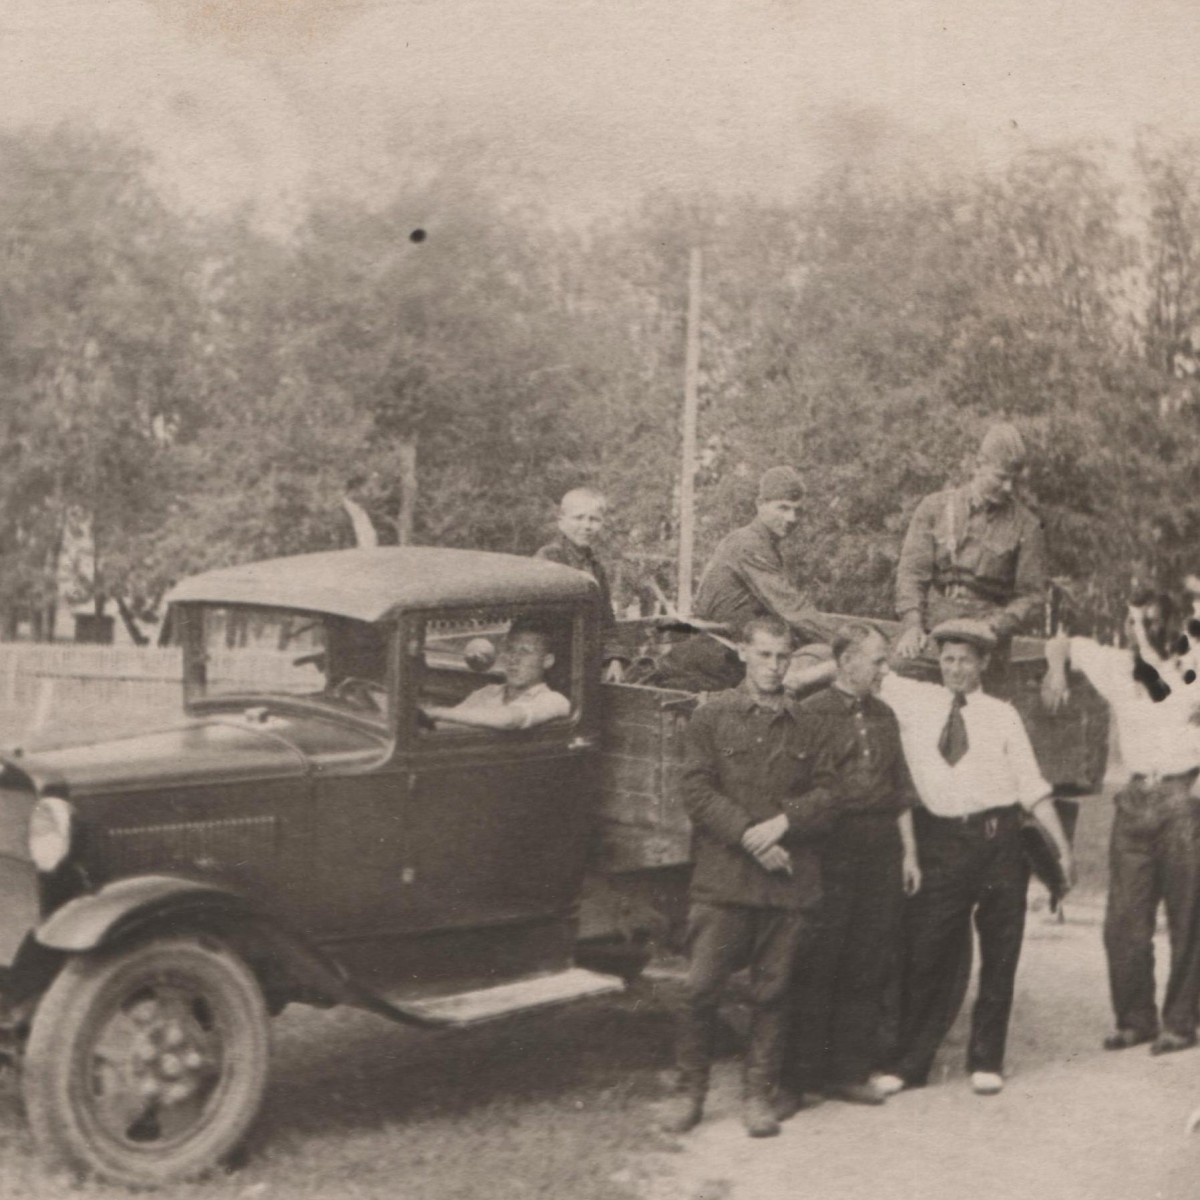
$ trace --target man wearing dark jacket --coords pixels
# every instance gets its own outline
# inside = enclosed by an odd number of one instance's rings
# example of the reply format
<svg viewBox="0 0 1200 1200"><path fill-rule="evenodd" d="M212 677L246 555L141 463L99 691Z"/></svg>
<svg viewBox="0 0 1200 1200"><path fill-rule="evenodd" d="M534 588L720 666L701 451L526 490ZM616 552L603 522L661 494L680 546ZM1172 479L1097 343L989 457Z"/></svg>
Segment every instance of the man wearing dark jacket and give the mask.
<svg viewBox="0 0 1200 1200"><path fill-rule="evenodd" d="M800 473L790 466L774 466L763 473L759 483L754 520L723 537L704 570L693 606L694 615L702 621L719 624L735 635L751 617L775 615L790 627L799 646L811 647L824 659L833 625L818 613L809 595L795 584L785 566L781 546L797 527L804 489ZM719 640L701 636L674 647L665 664L662 685L692 691L716 691L736 685L743 674L736 655Z"/></svg>
<svg viewBox="0 0 1200 1200"><path fill-rule="evenodd" d="M775 1105L786 1018L786 996L801 938L820 899L820 867L809 840L828 826L831 797L814 790L806 722L782 688L794 645L791 630L779 617L761 615L746 622L737 651L747 673L742 685L717 696L696 712L688 726L683 777L684 802L694 827L694 861L688 931L689 969L676 1049L681 1085L662 1124L669 1132L686 1132L699 1123L707 1090L720 995L732 972L748 966L751 974L752 1022L744 1069L745 1123L750 1136L767 1137L779 1132Z"/></svg>
<svg viewBox="0 0 1200 1200"><path fill-rule="evenodd" d="M600 615L603 644L602 654L605 680L615 682L621 681L628 656L619 639L606 570L592 548L593 543L602 530L607 513L607 501L603 494L589 488L576 488L562 496L557 517L558 536L551 542L539 548L534 556L586 572L596 580L600 594Z"/></svg>
<svg viewBox="0 0 1200 1200"><path fill-rule="evenodd" d="M892 950L899 932L904 896L914 894L921 884L911 811L916 797L903 754L897 717L876 695L887 670L888 642L879 631L864 623L850 621L835 633L832 648L837 671L831 686L806 700L801 708L812 725L817 785L835 797L836 822L821 847L823 901L812 944L798 968L793 1008L794 1022L783 1080L795 1097L818 1092L853 1103L880 1104L886 1099L870 1080L883 996Z"/></svg>

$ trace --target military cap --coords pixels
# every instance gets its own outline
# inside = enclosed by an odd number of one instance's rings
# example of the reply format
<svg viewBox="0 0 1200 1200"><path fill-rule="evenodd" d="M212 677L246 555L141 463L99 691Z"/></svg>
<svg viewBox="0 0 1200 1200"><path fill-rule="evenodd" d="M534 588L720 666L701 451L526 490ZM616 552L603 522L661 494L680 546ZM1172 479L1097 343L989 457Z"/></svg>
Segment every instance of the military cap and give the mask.
<svg viewBox="0 0 1200 1200"><path fill-rule="evenodd" d="M933 639L940 645L946 642L960 642L972 645L982 653L986 654L995 649L997 638L989 625L984 622L968 618L953 618L940 623L930 632Z"/></svg>
<svg viewBox="0 0 1200 1200"><path fill-rule="evenodd" d="M1025 464L1026 450L1023 439L1016 427L1009 423L998 423L990 426L985 434L980 446L979 453L980 460L987 461L1010 471L1016 471Z"/></svg>
<svg viewBox="0 0 1200 1200"><path fill-rule="evenodd" d="M798 502L804 495L803 481L798 471L789 466L776 466L765 471L760 479L757 498L759 502L765 502L783 500Z"/></svg>

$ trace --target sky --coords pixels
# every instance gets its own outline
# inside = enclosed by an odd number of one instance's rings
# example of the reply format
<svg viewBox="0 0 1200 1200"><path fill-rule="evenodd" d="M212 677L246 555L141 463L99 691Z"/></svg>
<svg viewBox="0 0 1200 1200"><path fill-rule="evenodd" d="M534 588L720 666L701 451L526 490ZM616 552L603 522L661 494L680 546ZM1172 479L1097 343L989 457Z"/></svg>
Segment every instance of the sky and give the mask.
<svg viewBox="0 0 1200 1200"><path fill-rule="evenodd" d="M718 188L784 198L836 162L859 160L936 169L1001 164L1024 145L1071 139L1104 139L1125 150L1141 126L1200 136L1200 94L1193 54L1197 20L1190 0L940 0L276 0L0 0L0 127L11 130L72 119L126 132L152 149L163 188L179 206L213 213L250 201L268 218L287 224L317 190L379 198L403 175L445 172L505 179L570 217L624 205L653 188Z"/></svg>

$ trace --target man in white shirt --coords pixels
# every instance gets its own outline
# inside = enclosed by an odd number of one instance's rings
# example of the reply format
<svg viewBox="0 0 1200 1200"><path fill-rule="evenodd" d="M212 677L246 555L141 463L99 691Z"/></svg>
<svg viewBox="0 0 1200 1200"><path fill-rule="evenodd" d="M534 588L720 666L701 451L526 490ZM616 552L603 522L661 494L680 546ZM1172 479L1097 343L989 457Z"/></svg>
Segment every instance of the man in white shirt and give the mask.
<svg viewBox="0 0 1200 1200"><path fill-rule="evenodd" d="M545 682L545 675L555 661L549 635L540 629L515 626L506 637L497 663L505 677L504 683L490 684L476 690L454 707L423 706L422 711L427 718L438 723L499 730L524 729L570 715L570 702L566 696L551 689Z"/></svg>
<svg viewBox="0 0 1200 1200"><path fill-rule="evenodd" d="M1167 597L1135 596L1127 621L1128 651L1101 645L1089 638L1058 636L1046 645L1049 668L1042 690L1048 707L1057 708L1067 696L1066 663L1081 671L1109 704L1116 723L1121 756L1131 778L1115 797L1116 810L1111 832L1109 882L1104 937L1116 1028L1104 1041L1105 1049L1118 1050L1149 1042L1155 1055L1195 1045L1200 981L1200 800L1190 795L1200 767L1200 731L1194 723L1200 692L1167 656L1166 648ZM1160 1026L1155 989L1152 939L1160 900L1166 903L1171 961Z"/></svg>
<svg viewBox="0 0 1200 1200"><path fill-rule="evenodd" d="M981 691L980 680L997 639L987 624L957 618L938 625L931 633L938 646L941 686L888 674L879 694L896 712L907 762L922 805L913 811L923 886L907 903L898 1044L891 1062L875 1083L885 1094L924 1084L939 1046L956 1015L946 995L973 916L980 943L981 969L966 1059L974 1091L990 1095L1002 1090L1005 1045L1024 926L1029 873L1019 838L1022 811L1032 814L1054 841L1068 882L1075 878L1071 850L1021 719L1013 706Z"/></svg>

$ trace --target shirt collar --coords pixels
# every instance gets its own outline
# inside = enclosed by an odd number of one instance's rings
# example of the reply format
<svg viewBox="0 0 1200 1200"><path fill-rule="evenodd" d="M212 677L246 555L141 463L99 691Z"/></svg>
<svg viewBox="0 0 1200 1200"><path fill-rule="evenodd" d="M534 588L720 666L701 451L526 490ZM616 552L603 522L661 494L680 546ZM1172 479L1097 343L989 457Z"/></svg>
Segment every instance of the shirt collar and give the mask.
<svg viewBox="0 0 1200 1200"><path fill-rule="evenodd" d="M866 698L857 696L847 691L841 687L835 679L830 685L829 691L840 700L843 705L849 710L853 710L860 702L865 704Z"/></svg>
<svg viewBox="0 0 1200 1200"><path fill-rule="evenodd" d="M983 512L988 513L1004 511L1012 504L1012 495L1002 497L999 501L987 502L977 496L973 483L967 483L964 488L969 513Z"/></svg>
<svg viewBox="0 0 1200 1200"><path fill-rule="evenodd" d="M777 546L779 540L766 526L757 515L751 522L749 527L756 532L759 537L766 540L773 546Z"/></svg>
<svg viewBox="0 0 1200 1200"><path fill-rule="evenodd" d="M784 712L793 717L797 716L795 702L785 692L780 709L774 709L759 704L750 690L749 684L744 679L735 691L739 709L744 712L748 712L758 709L773 713Z"/></svg>

